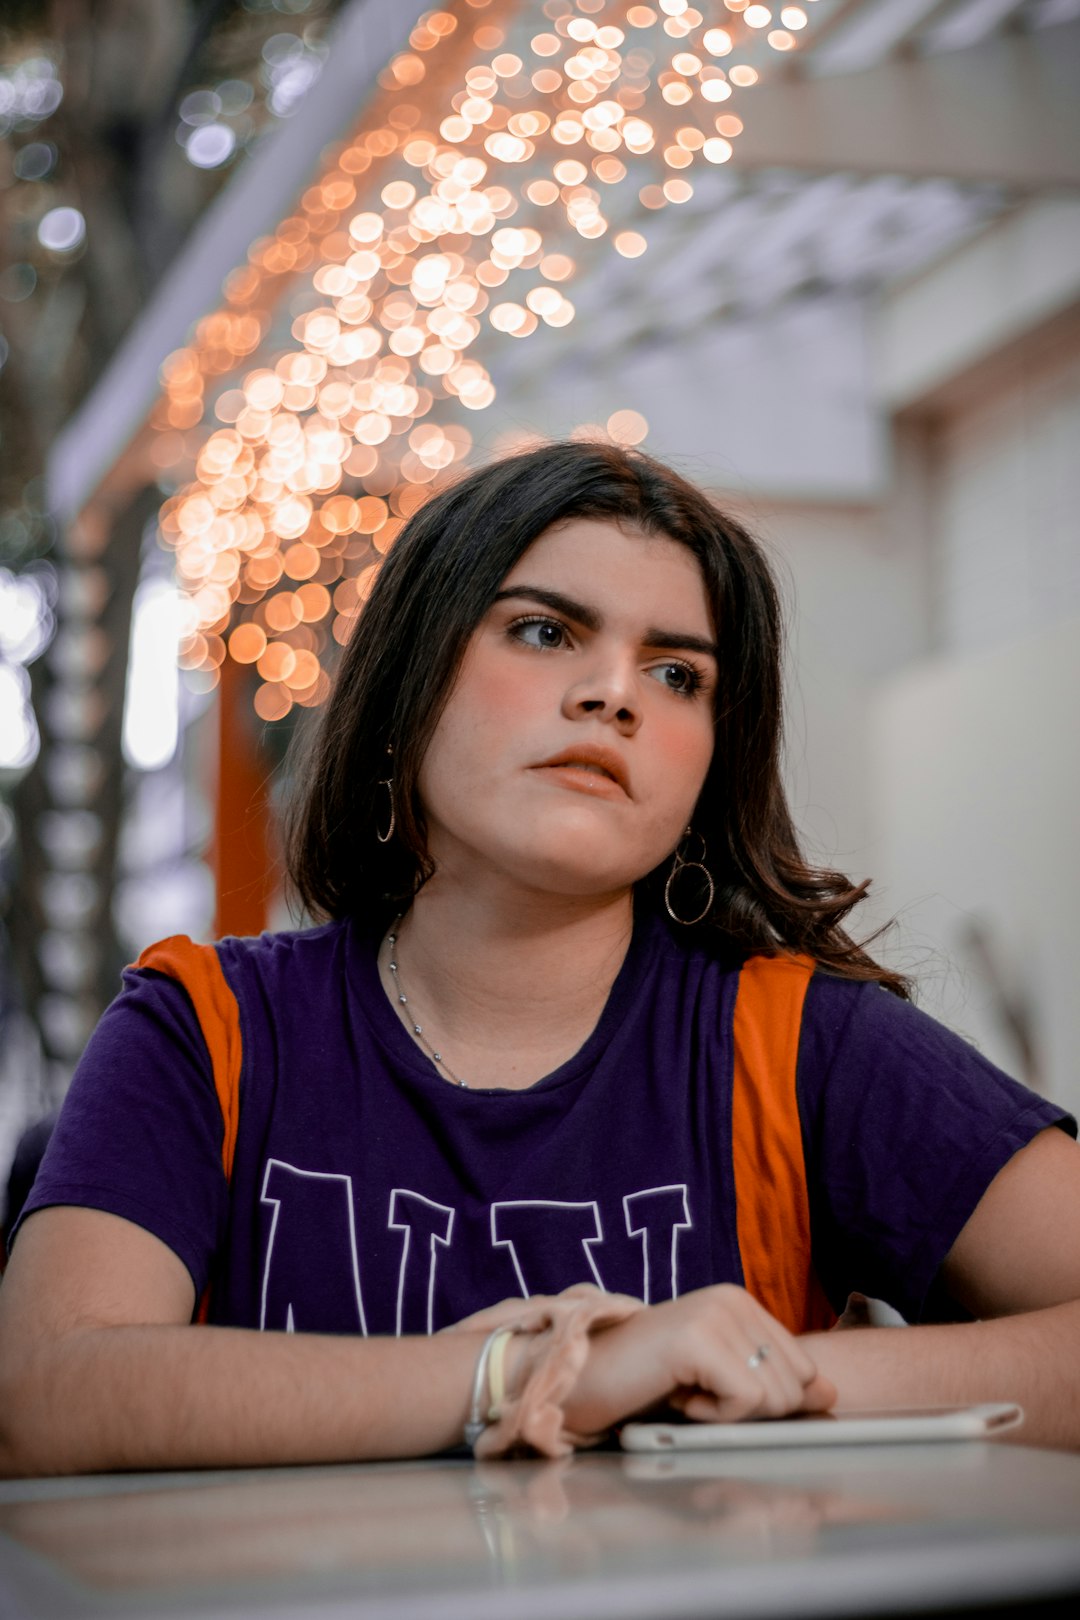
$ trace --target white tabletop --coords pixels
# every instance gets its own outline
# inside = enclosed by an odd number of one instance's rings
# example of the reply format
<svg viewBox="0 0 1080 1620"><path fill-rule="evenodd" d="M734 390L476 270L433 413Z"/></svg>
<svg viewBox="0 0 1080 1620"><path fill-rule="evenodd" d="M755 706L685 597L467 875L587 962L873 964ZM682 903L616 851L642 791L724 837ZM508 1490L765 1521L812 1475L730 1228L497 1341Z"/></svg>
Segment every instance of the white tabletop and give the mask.
<svg viewBox="0 0 1080 1620"><path fill-rule="evenodd" d="M867 1615L1059 1602L1080 1594L1080 1458L999 1443L956 1442L746 1454L659 1456L580 1455L563 1463L435 1461L305 1469L150 1475L0 1483L0 1615L5 1620L98 1620L107 1617L337 1620L576 1620L580 1617Z"/></svg>

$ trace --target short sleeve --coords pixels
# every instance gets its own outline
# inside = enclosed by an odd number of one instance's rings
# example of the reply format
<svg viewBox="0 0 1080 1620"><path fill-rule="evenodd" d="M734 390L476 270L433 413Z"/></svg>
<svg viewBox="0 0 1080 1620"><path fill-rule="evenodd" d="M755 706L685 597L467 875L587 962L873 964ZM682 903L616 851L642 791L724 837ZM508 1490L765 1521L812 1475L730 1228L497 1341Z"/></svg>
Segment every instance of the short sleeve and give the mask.
<svg viewBox="0 0 1080 1620"><path fill-rule="evenodd" d="M178 1255L192 1275L197 1297L203 1293L227 1223L228 1191L221 1162L223 1127L209 1055L193 1006L180 985L158 973L128 969L123 991L104 1014L77 1068L23 1214L51 1205L77 1205L118 1215L154 1234Z"/></svg>
<svg viewBox="0 0 1080 1620"><path fill-rule="evenodd" d="M887 1301L909 1321L920 1321L940 1266L995 1175L1015 1153L1044 1128L1056 1124L1076 1136L1076 1123L1065 1111L1012 1080L965 1041L927 1015L874 984L858 984L817 973L811 983L803 1013L797 1086L807 1165L815 1269L835 1309L840 1310L853 1290Z"/></svg>

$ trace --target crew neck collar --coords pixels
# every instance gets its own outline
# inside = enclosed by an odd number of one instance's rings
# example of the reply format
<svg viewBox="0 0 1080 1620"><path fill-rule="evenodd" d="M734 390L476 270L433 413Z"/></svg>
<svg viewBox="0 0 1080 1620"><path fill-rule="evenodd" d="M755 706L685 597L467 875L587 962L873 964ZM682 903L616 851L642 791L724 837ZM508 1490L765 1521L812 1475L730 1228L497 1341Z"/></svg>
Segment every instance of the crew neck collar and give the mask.
<svg viewBox="0 0 1080 1620"><path fill-rule="evenodd" d="M390 1058L395 1069L415 1081L463 1102L470 1098L518 1098L539 1095L576 1082L591 1072L634 1006L657 934L664 932L660 922L647 908L636 904L630 943L595 1027L580 1048L560 1066L526 1088L492 1087L460 1087L447 1080L407 1033L385 991L378 968L378 955L384 934L364 931L355 922L350 924L350 983L356 986L359 1011Z"/></svg>

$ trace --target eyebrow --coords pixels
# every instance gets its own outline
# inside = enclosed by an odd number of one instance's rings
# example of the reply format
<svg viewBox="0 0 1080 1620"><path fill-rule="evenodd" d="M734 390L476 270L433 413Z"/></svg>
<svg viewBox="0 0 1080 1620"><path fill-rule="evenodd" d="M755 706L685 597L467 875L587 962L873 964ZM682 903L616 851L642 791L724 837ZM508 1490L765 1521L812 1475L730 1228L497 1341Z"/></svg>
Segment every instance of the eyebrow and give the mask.
<svg viewBox="0 0 1080 1620"><path fill-rule="evenodd" d="M593 608L559 592L538 586L523 584L510 588L505 588L496 593L493 604L509 599L525 599L547 607L594 632L599 631L603 624L602 616ZM683 650L694 651L719 661L719 651L716 642L693 633L650 626L642 637L642 645L660 650Z"/></svg>

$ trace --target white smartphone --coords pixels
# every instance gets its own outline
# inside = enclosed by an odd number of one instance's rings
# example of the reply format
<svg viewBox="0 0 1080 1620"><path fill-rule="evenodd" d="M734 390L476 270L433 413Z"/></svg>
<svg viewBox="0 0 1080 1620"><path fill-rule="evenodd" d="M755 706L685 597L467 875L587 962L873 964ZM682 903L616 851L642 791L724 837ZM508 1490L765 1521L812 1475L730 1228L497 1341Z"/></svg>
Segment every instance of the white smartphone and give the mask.
<svg viewBox="0 0 1080 1620"><path fill-rule="evenodd" d="M1019 1426L1023 1421L1023 1410L1014 1403L994 1403L968 1406L845 1412L725 1424L685 1422L642 1422L625 1424L619 1433L622 1448L635 1452L658 1452L932 1441L982 1438Z"/></svg>

